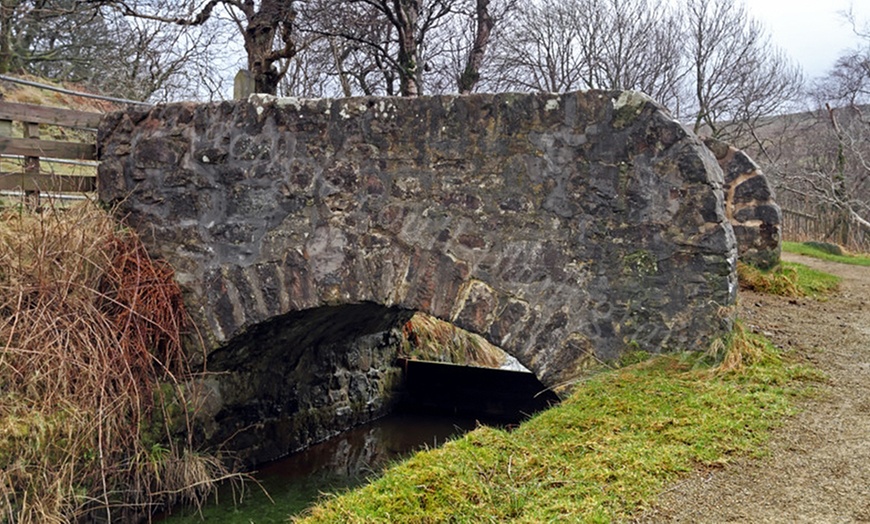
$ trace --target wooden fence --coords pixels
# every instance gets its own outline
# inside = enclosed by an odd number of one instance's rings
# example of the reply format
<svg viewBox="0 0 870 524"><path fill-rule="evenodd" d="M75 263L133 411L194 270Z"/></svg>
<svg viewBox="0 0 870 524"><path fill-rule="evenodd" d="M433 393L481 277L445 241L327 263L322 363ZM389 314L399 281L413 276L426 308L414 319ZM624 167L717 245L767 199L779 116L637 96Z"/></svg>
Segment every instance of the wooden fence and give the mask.
<svg viewBox="0 0 870 524"><path fill-rule="evenodd" d="M855 224L845 220L845 229L843 216L822 207L800 211L788 208L781 203L782 207L783 222L782 229L784 239L794 241L826 241L839 244L852 251L865 253L870 252L870 234Z"/></svg>
<svg viewBox="0 0 870 524"><path fill-rule="evenodd" d="M21 191L38 199L40 193L86 193L96 191L96 131L102 114L27 104L0 102L0 190L10 191ZM40 136L41 127L51 136ZM65 140L45 139L51 138L69 138Z"/></svg>

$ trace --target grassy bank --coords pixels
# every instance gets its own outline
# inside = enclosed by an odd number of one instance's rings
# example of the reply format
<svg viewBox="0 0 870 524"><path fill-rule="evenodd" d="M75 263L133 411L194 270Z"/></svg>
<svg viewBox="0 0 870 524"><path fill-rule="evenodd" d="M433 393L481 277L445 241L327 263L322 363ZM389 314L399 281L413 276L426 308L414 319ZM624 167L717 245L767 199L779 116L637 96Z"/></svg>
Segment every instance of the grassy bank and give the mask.
<svg viewBox="0 0 870 524"><path fill-rule="evenodd" d="M719 346L721 354L690 353L655 356L643 362L593 376L560 405L536 416L512 432L483 427L438 449L420 453L393 468L367 486L329 497L293 521L299 523L366 522L621 522L651 504L667 483L699 467L717 467L738 455L763 455L770 430L794 411L793 399L807 391L808 384L821 378L813 369L785 361L771 343L737 325L733 334ZM786 264L766 273L745 265L740 270L741 285L765 292L790 296L823 296L837 288L838 278L795 264Z"/></svg>
<svg viewBox="0 0 870 524"><path fill-rule="evenodd" d="M307 523L362 522L608 522L624 519L654 499L666 483L700 465L714 467L739 454L761 454L770 429L792 411L790 399L801 392L800 379L813 378L813 373L803 367L785 364L770 343L740 329L729 342L730 350L719 366L711 367L704 356L696 353L661 356L619 370L594 376L561 405L538 415L512 432L483 427L438 449L420 453L393 468L369 485L326 500L295 521Z"/></svg>
<svg viewBox="0 0 870 524"><path fill-rule="evenodd" d="M783 251L812 257L829 261L847 264L865 266L870 266L870 255L862 254L850 254L845 252L833 245L821 243L815 243L783 242L782 247ZM835 249L827 248L832 245Z"/></svg>
<svg viewBox="0 0 870 524"><path fill-rule="evenodd" d="M0 215L0 401L0 522L31 523L69 522L95 512L115 522L150 511L155 506L178 499L198 504L224 472L216 458L197 453L184 438L187 408L193 408L183 383L189 374L181 341L186 329L186 315L171 269L150 259L136 236L90 202L63 211L51 209L36 214L21 209Z"/></svg>

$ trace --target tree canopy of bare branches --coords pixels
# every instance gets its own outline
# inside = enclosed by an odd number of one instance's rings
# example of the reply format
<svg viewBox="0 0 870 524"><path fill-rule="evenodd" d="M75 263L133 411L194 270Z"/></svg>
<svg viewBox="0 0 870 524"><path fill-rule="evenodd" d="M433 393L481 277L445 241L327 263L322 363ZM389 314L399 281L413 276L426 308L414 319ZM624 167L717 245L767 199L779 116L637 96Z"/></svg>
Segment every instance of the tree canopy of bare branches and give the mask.
<svg viewBox="0 0 870 524"><path fill-rule="evenodd" d="M302 22L298 25L300 34L316 35L328 41L328 52L322 55L332 60L329 75L337 76L344 94L358 91L367 94L414 96L428 92L441 92L454 89L464 93L471 92L478 84L493 30L516 0L310 0L300 10Z"/></svg>
<svg viewBox="0 0 870 524"><path fill-rule="evenodd" d="M89 5L112 9L126 17L182 27L198 27L212 21L217 24L232 22L243 39L248 69L252 74L257 92L276 94L278 85L285 74L288 62L297 52L293 29L296 13L293 0L209 0L204 4L195 0L79 0ZM214 13L217 7L223 8L224 18Z"/></svg>
<svg viewBox="0 0 870 524"><path fill-rule="evenodd" d="M687 27L687 39L691 72L691 103L689 107L693 117L693 129L697 132L703 129L715 137L733 140L757 125L759 119L784 111L790 103L799 99L802 92L802 73L772 44L759 23L751 18L743 5L729 0L688 0L683 17Z"/></svg>
<svg viewBox="0 0 870 524"><path fill-rule="evenodd" d="M217 41L214 34L203 32L184 32L171 27L165 27L126 18L115 12L104 11L76 0L0 0L0 72L22 72L57 80L81 83L107 94L145 100L150 97L165 98L170 93L184 92L197 83L207 86L214 73L208 66Z"/></svg>

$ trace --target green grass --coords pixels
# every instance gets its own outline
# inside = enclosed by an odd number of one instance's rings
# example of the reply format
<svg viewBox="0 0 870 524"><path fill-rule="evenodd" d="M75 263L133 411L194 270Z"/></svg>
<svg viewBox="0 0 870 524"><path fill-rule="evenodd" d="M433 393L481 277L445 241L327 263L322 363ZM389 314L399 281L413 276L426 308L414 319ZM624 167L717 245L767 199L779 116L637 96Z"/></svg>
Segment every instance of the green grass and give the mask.
<svg viewBox="0 0 870 524"><path fill-rule="evenodd" d="M817 297L822 297L836 290L842 279L836 276L810 268L802 264L783 262L771 270L761 270L748 264L738 263L738 279L742 288L764 293L792 297L800 297L804 296Z"/></svg>
<svg viewBox="0 0 870 524"><path fill-rule="evenodd" d="M861 266L870 266L870 255L860 254L848 254L840 255L834 254L805 243L791 242L782 242L782 249L787 252L808 256L828 261Z"/></svg>
<svg viewBox="0 0 870 524"><path fill-rule="evenodd" d="M699 353L661 356L619 370L595 375L559 406L537 415L512 432L483 427L438 449L422 452L390 469L371 484L324 500L295 521L308 523L433 522L609 522L623 520L652 502L668 483L701 465L718 465L737 455L763 455L770 429L793 411L792 399L802 388L795 380L814 378L811 370L785 364L770 344L740 330L730 346L746 353L737 360L726 355L723 362L740 362L739 366L708 367Z"/></svg>

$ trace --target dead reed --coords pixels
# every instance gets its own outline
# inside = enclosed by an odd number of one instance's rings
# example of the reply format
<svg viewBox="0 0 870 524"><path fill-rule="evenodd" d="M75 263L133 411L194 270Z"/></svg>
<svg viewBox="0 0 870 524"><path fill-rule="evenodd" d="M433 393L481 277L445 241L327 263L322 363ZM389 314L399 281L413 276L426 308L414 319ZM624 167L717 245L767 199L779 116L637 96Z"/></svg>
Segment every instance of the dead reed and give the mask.
<svg viewBox="0 0 870 524"><path fill-rule="evenodd" d="M31 523L69 522L97 514L110 521L125 521L133 515L148 515L153 508L180 500L199 504L226 472L218 458L196 453L187 437L186 414L195 407L184 382L189 376L181 339L189 325L171 267L150 259L135 234L120 227L110 215L89 202L63 210L48 208L44 212L6 211L0 217L0 455L0 522Z"/></svg>

